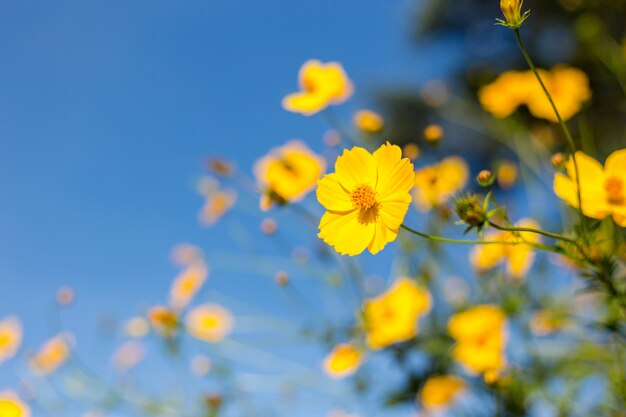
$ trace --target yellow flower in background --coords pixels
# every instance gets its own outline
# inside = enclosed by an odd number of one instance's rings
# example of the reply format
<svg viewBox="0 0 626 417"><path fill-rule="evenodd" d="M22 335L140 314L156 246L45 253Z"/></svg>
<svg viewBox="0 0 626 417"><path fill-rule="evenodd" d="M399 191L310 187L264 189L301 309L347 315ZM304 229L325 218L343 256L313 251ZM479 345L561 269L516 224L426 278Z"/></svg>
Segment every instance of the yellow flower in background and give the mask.
<svg viewBox="0 0 626 417"><path fill-rule="evenodd" d="M125 334L130 337L135 338L141 338L145 336L149 333L150 329L150 323L143 317L133 317L125 322L124 326Z"/></svg>
<svg viewBox="0 0 626 417"><path fill-rule="evenodd" d="M410 190L414 185L413 166L409 159L403 158L400 148L387 142L372 154L363 148L357 147L345 151L336 160L334 173L328 174L318 181L317 195L318 201L327 209L320 222L318 236L342 255L358 255L367 248L373 254L377 254L388 243L395 239L411 201Z"/></svg>
<svg viewBox="0 0 626 417"><path fill-rule="evenodd" d="M31 417L31 411L28 405L19 399L18 395L12 391L6 391L4 392L0 392L0 417Z"/></svg>
<svg viewBox="0 0 626 417"><path fill-rule="evenodd" d="M356 112L354 116L354 123L357 128L362 131L366 133L374 134L382 131L384 126L384 121L381 115L372 111L368 110L361 110Z"/></svg>
<svg viewBox="0 0 626 417"><path fill-rule="evenodd" d="M428 378L419 394L419 398L422 405L425 409L434 409L444 407L450 405L456 397L459 394L466 388L466 384L462 378L450 375L442 375Z"/></svg>
<svg viewBox="0 0 626 417"><path fill-rule="evenodd" d="M308 116L316 113L324 109L331 104L340 104L349 98L353 91L353 87L343 68L339 63L331 62L325 64L317 60L308 60L301 68L299 74L299 85L302 91L286 96L283 100L282 104L285 109L289 111L303 114Z"/></svg>
<svg viewBox="0 0 626 417"><path fill-rule="evenodd" d="M526 105L533 116L557 123L557 119L550 104L541 87L531 71L509 71L502 74L493 82L481 88L478 93L478 97L482 106L496 117L503 118L510 116L519 106ZM568 120L581 110L583 103L591 97L591 92L587 75L579 69L560 65L549 71L543 70L538 70L539 74L551 95L554 102L562 118Z"/></svg>
<svg viewBox="0 0 626 417"><path fill-rule="evenodd" d="M317 181L324 172L326 164L323 158L312 152L302 141L293 140L280 147L272 149L268 154L255 163L254 171L257 182L263 193L260 204L262 210L267 210L275 203L281 203L299 201L310 191L314 188Z"/></svg>
<svg viewBox="0 0 626 417"><path fill-rule="evenodd" d="M424 129L423 134L425 141L434 144L438 143L442 139L444 134L444 130L440 125L436 124L430 124Z"/></svg>
<svg viewBox="0 0 626 417"><path fill-rule="evenodd" d="M366 344L373 349L381 349L393 344L411 339L417 335L419 318L430 311L432 303L430 293L425 289L418 286L415 281L407 277L400 277L389 290L375 298L366 300L363 307L363 315L366 332Z"/></svg>
<svg viewBox="0 0 626 417"><path fill-rule="evenodd" d="M419 169L415 174L415 188L413 193L415 205L423 212L426 212L437 206L444 204L456 193L462 189L467 184L469 175L469 169L468 165L462 158L455 156L444 158L444 159L438 163Z"/></svg>
<svg viewBox="0 0 626 417"><path fill-rule="evenodd" d="M22 336L22 327L20 322L16 317L8 316L0 321L0 364L5 361L11 358L15 355L21 344Z"/></svg>
<svg viewBox="0 0 626 417"><path fill-rule="evenodd" d="M491 269L503 263L506 264L507 273L514 278L520 279L524 277L532 265L534 258L534 252L532 246L524 244L510 245L512 244L490 244L488 245L476 245L470 255L470 259L471 263L476 270L481 273ZM514 241L532 243L537 243L541 240L537 233L523 232L515 233L509 232L495 231L485 234L485 240L492 241ZM522 219L515 225L518 227L524 227L538 229L540 228L539 224L531 219Z"/></svg>
<svg viewBox="0 0 626 417"><path fill-rule="evenodd" d="M602 219L611 215L615 223L622 227L626 227L626 148L614 152L607 158L604 167L593 158L580 151L575 153L580 173L580 190L582 205L582 211L586 216L597 219ZM558 172L554 179L554 192L569 205L578 208L578 188L576 182L576 174L573 161L571 156L566 164L567 175Z"/></svg>
<svg viewBox="0 0 626 417"><path fill-rule="evenodd" d="M33 357L31 360L31 365L34 371L40 374L45 375L55 371L58 368L66 361L70 354L73 337L65 332L54 337L45 343Z"/></svg>
<svg viewBox="0 0 626 417"><path fill-rule="evenodd" d="M179 325L179 316L175 311L167 307L161 306L153 306L148 312L148 320L156 332L165 337L172 337L178 329Z"/></svg>
<svg viewBox="0 0 626 417"><path fill-rule="evenodd" d="M352 345L353 344L345 343L336 345L324 360L324 371L330 376L334 378L341 378L353 374L360 366L363 360L363 351Z"/></svg>
<svg viewBox="0 0 626 417"><path fill-rule="evenodd" d="M123 343L115 352L111 361L118 371L124 372L133 368L137 365L144 359L146 352L144 345L138 341L132 340Z"/></svg>
<svg viewBox="0 0 626 417"><path fill-rule="evenodd" d="M456 341L452 355L455 360L459 362L471 373L492 377L498 374L506 365L505 349L507 336L506 331L506 317L501 309L494 305L481 305L453 315L448 322L448 332Z"/></svg>
<svg viewBox="0 0 626 417"><path fill-rule="evenodd" d="M205 281L208 274L208 267L203 263L192 264L178 275L173 282L170 291L170 306L175 309L178 310L182 309L188 305L201 288Z"/></svg>
<svg viewBox="0 0 626 417"><path fill-rule="evenodd" d="M506 189L511 188L516 182L518 178L519 171L517 166L514 162L505 160L499 163L496 170L496 179L498 184L501 188Z"/></svg>
<svg viewBox="0 0 626 417"><path fill-rule="evenodd" d="M198 186L198 190L205 198L205 203L199 214L199 219L202 224L206 226L212 226L228 212L236 204L238 194L235 190L227 188L221 188L219 183L215 178L207 177L201 180Z"/></svg>
<svg viewBox="0 0 626 417"><path fill-rule="evenodd" d="M232 314L227 310L216 304L205 304L195 308L188 313L186 317L186 324L188 333L193 336L204 341L213 343L221 341L231 332L234 320Z"/></svg>

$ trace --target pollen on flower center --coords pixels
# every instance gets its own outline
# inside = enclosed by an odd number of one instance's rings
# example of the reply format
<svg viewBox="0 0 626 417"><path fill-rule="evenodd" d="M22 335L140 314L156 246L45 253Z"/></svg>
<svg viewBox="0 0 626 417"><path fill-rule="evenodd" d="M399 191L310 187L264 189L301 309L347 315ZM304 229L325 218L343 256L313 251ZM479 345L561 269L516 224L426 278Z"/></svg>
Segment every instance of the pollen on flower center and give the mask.
<svg viewBox="0 0 626 417"><path fill-rule="evenodd" d="M376 205L376 192L368 185L364 184L356 187L351 194L351 199L355 207L362 210L366 210L371 208Z"/></svg>
<svg viewBox="0 0 626 417"><path fill-rule="evenodd" d="M626 200L624 191L624 184L622 180L618 178L612 177L605 181L604 187L607 194L607 199L608 203L615 205L626 205Z"/></svg>

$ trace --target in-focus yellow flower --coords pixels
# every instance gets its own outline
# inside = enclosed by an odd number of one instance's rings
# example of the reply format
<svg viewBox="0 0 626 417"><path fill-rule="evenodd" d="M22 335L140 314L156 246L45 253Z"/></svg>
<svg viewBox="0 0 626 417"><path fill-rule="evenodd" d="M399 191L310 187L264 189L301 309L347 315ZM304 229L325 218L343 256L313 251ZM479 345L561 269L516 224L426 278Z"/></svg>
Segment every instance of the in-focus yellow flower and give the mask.
<svg viewBox="0 0 626 417"><path fill-rule="evenodd" d="M599 162L582 152L576 152L576 158L580 173L580 187L581 191L582 211L586 216L597 219L602 219L611 215L617 225L626 228L626 148L614 152L608 157L603 168ZM576 182L576 174L571 156L566 164L567 175L556 173L554 180L554 192L569 205L578 208L578 188Z"/></svg>
<svg viewBox="0 0 626 417"><path fill-rule="evenodd" d="M406 158L402 159L402 153L400 148L387 142L372 154L363 148L357 147L345 151L336 160L334 173L328 174L318 181L317 196L318 200L327 210L320 222L318 236L342 254L357 255L367 248L372 254L376 254L388 243L395 239L411 201L410 190L414 185L413 164Z"/></svg>
<svg viewBox="0 0 626 417"><path fill-rule="evenodd" d="M363 360L363 352L359 349L351 344L347 343L343 343L335 346L324 360L324 371L330 376L334 378L342 378L353 374L360 366Z"/></svg>
<svg viewBox="0 0 626 417"><path fill-rule="evenodd" d="M470 255L470 261L474 268L480 273L484 272L493 268L505 262L507 271L511 277L519 279L524 278L531 266L534 260L534 252L532 246L525 244L490 244L488 245L476 245ZM509 232L494 231L485 234L485 240L492 241L511 241L524 242L532 244L540 242L540 237L537 233L523 232L515 233ZM515 226L522 227L540 229L538 223L531 219L522 219Z"/></svg>
<svg viewBox="0 0 626 417"><path fill-rule="evenodd" d="M21 344L22 336L22 327L20 322L16 317L8 316L0 321L0 364L5 361L11 358L15 355Z"/></svg>
<svg viewBox="0 0 626 417"><path fill-rule="evenodd" d="M216 304L205 304L195 308L188 313L186 317L186 324L188 333L193 336L204 341L214 343L223 340L232 330L234 320L232 314L227 310Z"/></svg>
<svg viewBox="0 0 626 417"><path fill-rule="evenodd" d="M260 204L262 210L267 210L275 203L281 203L299 201L310 191L314 188L317 181L324 172L326 164L323 158L315 154L301 141L293 140L280 147L272 149L268 154L255 163L254 170L257 182L263 193Z"/></svg>
<svg viewBox="0 0 626 417"><path fill-rule="evenodd" d="M497 375L506 365L505 349L507 336L506 331L506 317L501 309L494 305L480 305L452 316L448 323L448 332L456 341L452 355L455 360L459 362L470 372L476 374L486 374Z"/></svg>
<svg viewBox="0 0 626 417"><path fill-rule="evenodd" d="M31 411L28 405L22 401L20 399L14 392L10 391L6 391L4 392L0 392L0 417L31 417Z"/></svg>
<svg viewBox="0 0 626 417"><path fill-rule="evenodd" d="M302 91L286 96L282 103L284 108L289 111L303 114L308 116L316 113L324 109L331 104L335 105L343 102L349 98L353 91L353 86L351 82L348 78L343 68L339 63L331 62L325 64L317 60L308 60L301 68L299 74L299 84Z"/></svg>
<svg viewBox="0 0 626 417"><path fill-rule="evenodd" d="M426 381L419 394L420 402L425 409L432 409L441 408L450 405L458 394L460 394L466 387L464 380L456 376L448 375L444 375L440 376L435 376L431 377Z"/></svg>
<svg viewBox="0 0 626 417"><path fill-rule="evenodd" d="M425 289L418 286L415 281L407 277L400 277L389 290L375 298L366 300L363 307L363 315L366 332L366 344L373 349L381 349L393 344L411 339L417 335L419 318L430 311L432 303L430 293Z"/></svg>
<svg viewBox="0 0 626 417"><path fill-rule="evenodd" d="M174 336L178 329L179 325L179 318L178 313L168 307L160 306L153 306L148 312L148 319L156 332L165 337L170 337Z"/></svg>
<svg viewBox="0 0 626 417"><path fill-rule="evenodd" d="M185 308L191 301L201 288L205 281L208 274L208 267L203 263L199 263L197 264L192 264L178 275L173 282L170 291L170 306L175 309L178 310Z"/></svg>
<svg viewBox="0 0 626 417"><path fill-rule="evenodd" d="M444 134L444 130L440 125L436 124L430 124L424 129L423 134L425 141L434 144L438 143L442 139Z"/></svg>
<svg viewBox="0 0 626 417"><path fill-rule="evenodd" d="M536 117L546 119L553 122L558 121L550 104L541 87L531 71L509 71L502 74L493 82L481 88L478 93L478 97L482 106L496 117L503 118L510 116L519 106L526 105L531 113ZM549 91L562 118L568 120L580 111L584 102L592 96L587 75L581 70L565 66L556 66L550 71L538 70L541 78Z"/></svg>
<svg viewBox="0 0 626 417"><path fill-rule="evenodd" d="M70 354L71 346L73 343L73 337L65 332L54 337L45 343L33 357L31 360L31 365L34 371L40 374L45 375L54 371L62 365L66 361Z"/></svg>
<svg viewBox="0 0 626 417"><path fill-rule="evenodd" d="M355 113L354 118L354 123L357 128L363 132L373 134L381 132L384 126L384 121L381 115L375 112L368 110L360 110Z"/></svg>
<svg viewBox="0 0 626 417"><path fill-rule="evenodd" d="M437 206L444 204L456 193L462 189L467 184L469 176L469 168L467 163L460 157L453 156L445 158L438 163L420 169L416 172L415 177L414 201L416 205L422 212L426 212Z"/></svg>
<svg viewBox="0 0 626 417"><path fill-rule="evenodd" d="M515 29L520 27L524 21L530 15L529 10L522 14L521 11L523 3L523 0L500 0L500 4L501 10L506 20L496 19L499 22L497 23L510 28Z"/></svg>

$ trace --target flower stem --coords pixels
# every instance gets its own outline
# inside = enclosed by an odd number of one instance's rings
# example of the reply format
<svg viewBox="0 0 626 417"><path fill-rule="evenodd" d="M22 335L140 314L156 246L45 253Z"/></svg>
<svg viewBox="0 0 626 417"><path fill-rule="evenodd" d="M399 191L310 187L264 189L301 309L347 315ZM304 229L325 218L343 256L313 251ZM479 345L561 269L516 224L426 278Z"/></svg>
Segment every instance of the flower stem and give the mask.
<svg viewBox="0 0 626 417"><path fill-rule="evenodd" d="M514 232L526 232L538 234L555 239L570 243L578 246L578 243L573 239L558 234L545 231L538 229L526 227L508 227L499 225L491 221L488 221L489 225L496 229L503 231Z"/></svg>
<svg viewBox="0 0 626 417"><path fill-rule="evenodd" d="M553 100L551 95L546 87L537 70L525 47L520 34L519 29L514 29L514 32L521 51L527 63L540 85L550 104L565 135L572 153L572 157L573 161L576 179L577 189L578 209L581 220L584 224L585 219L582 210L582 200L581 195L579 170L576 155L576 147L570 132L567 126L563 120Z"/></svg>

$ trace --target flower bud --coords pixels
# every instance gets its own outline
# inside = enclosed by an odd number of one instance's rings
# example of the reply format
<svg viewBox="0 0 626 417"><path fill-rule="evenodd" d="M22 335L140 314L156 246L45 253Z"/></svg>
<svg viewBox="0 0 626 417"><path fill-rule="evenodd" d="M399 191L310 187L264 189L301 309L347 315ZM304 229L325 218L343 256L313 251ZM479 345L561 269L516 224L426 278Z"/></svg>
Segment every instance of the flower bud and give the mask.
<svg viewBox="0 0 626 417"><path fill-rule="evenodd" d="M487 170L483 170L481 171L480 171L476 178L477 183L481 186L483 187L487 187L491 186L494 182L495 181L495 177L491 171Z"/></svg>
<svg viewBox="0 0 626 417"><path fill-rule="evenodd" d="M461 220L472 227L482 227L487 220L487 214L476 195L467 195L457 199L455 203L455 211Z"/></svg>
<svg viewBox="0 0 626 417"><path fill-rule="evenodd" d="M502 25L506 26L512 29L518 29L522 24L524 20L528 17L530 12L528 10L522 14L521 11L523 3L523 0L500 0L500 7L503 14L505 18L504 20L498 19L498 23Z"/></svg>
<svg viewBox="0 0 626 417"><path fill-rule="evenodd" d="M551 158L551 162L552 166L556 169L560 169L564 167L566 160L565 162L565 157L562 153L558 152L558 153L553 154Z"/></svg>

